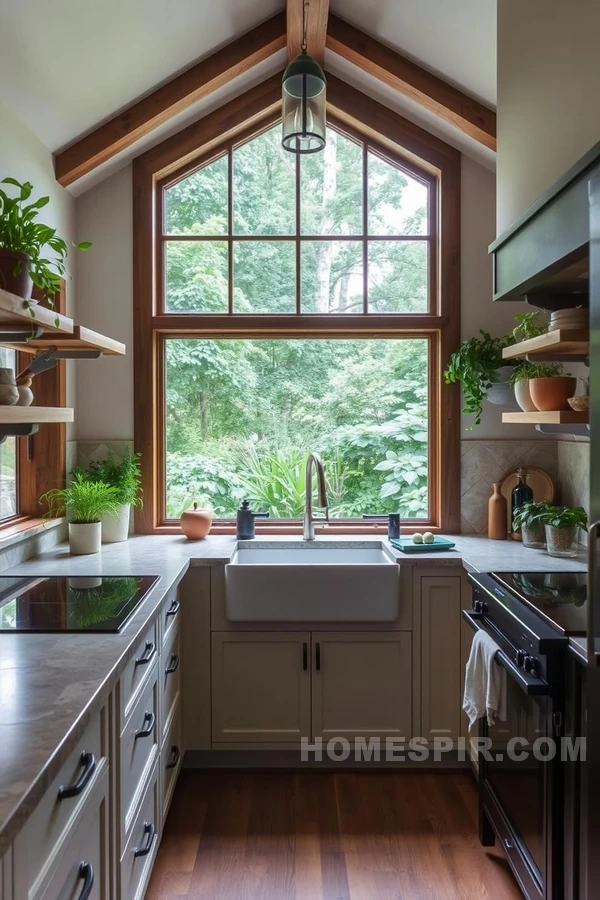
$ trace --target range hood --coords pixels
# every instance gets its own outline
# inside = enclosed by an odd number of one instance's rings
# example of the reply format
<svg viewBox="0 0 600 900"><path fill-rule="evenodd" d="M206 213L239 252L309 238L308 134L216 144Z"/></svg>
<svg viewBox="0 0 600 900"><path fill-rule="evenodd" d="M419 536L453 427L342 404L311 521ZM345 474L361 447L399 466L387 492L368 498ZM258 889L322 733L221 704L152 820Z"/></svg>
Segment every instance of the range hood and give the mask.
<svg viewBox="0 0 600 900"><path fill-rule="evenodd" d="M489 250L493 257L494 269L494 300L523 300L541 309L554 310L572 306L589 306L589 244L590 236L588 183L592 177L600 175L600 143L598 143L528 209L516 222L490 245Z"/></svg>

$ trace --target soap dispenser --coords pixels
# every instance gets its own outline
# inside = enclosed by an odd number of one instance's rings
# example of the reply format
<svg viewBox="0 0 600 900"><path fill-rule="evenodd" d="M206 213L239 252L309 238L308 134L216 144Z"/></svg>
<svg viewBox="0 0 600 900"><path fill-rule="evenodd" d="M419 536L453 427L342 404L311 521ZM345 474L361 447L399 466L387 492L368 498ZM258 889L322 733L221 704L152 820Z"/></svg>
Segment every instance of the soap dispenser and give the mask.
<svg viewBox="0 0 600 900"><path fill-rule="evenodd" d="M241 507L237 510L237 540L245 540L254 539L255 535L255 518L269 518L269 512L253 512L250 507L250 501L246 499L242 501Z"/></svg>

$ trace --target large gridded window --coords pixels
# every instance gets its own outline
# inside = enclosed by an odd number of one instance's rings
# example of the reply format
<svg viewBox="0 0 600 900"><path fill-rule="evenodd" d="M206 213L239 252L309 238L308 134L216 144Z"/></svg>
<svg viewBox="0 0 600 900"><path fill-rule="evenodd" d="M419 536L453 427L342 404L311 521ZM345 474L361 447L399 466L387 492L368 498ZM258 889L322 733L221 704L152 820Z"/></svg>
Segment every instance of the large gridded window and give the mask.
<svg viewBox="0 0 600 900"><path fill-rule="evenodd" d="M329 126L324 152L301 157L282 150L279 124L238 146L233 145L195 171L164 187L162 208L163 240L164 311L172 313L203 314L338 314L422 314L431 311L435 287L435 178L403 168L373 146Z"/></svg>

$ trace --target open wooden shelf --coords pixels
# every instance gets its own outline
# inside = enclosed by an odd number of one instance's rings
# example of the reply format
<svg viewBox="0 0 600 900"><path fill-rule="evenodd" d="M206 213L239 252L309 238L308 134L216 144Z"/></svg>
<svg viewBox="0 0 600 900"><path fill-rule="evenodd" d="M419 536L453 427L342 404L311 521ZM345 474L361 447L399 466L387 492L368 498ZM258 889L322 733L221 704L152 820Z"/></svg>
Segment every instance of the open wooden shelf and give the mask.
<svg viewBox="0 0 600 900"><path fill-rule="evenodd" d="M529 357L548 356L573 356L585 358L589 355L589 333L585 331L569 331L557 329L544 334L518 343L504 349L502 353L503 359L511 360L525 356Z"/></svg>
<svg viewBox="0 0 600 900"><path fill-rule="evenodd" d="M74 421L74 410L71 408L62 407L8 406L0 405L0 425L21 425L36 424L59 423L69 423Z"/></svg>
<svg viewBox="0 0 600 900"><path fill-rule="evenodd" d="M28 307L25 300L15 295L0 289L0 327L14 327L15 329L40 328L53 335L66 334L72 334L74 329L73 320L57 313L53 310L38 304Z"/></svg>
<svg viewBox="0 0 600 900"><path fill-rule="evenodd" d="M103 355L114 356L123 356L127 353L125 344L89 329L84 326L74 325L72 334L66 335L46 334L39 338L30 341L15 348L23 352L34 354L41 349L45 350L55 346L57 350L78 351L100 351Z"/></svg>
<svg viewBox="0 0 600 900"><path fill-rule="evenodd" d="M579 412L572 410L567 411L523 412L504 412L502 415L502 422L508 424L559 425L588 424L589 420L589 412Z"/></svg>

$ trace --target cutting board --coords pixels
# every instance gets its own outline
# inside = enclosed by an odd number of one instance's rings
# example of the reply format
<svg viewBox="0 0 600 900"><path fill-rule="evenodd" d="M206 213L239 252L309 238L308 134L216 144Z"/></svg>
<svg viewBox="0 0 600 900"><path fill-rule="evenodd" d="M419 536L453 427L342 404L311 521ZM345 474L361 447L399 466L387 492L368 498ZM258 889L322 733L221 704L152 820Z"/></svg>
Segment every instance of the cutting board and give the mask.
<svg viewBox="0 0 600 900"><path fill-rule="evenodd" d="M395 548L405 553L423 553L430 552L451 550L455 548L455 543L446 538L439 536L434 536L434 542L427 544L414 544L411 538L390 539L390 542Z"/></svg>

